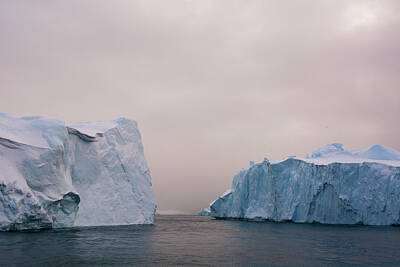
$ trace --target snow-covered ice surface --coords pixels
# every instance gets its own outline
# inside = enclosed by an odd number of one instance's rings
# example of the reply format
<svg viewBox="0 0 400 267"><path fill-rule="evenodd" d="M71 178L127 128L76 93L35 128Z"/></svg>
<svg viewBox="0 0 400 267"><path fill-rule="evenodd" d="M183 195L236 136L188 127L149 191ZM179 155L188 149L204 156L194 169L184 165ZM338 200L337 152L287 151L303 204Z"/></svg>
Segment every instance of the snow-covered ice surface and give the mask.
<svg viewBox="0 0 400 267"><path fill-rule="evenodd" d="M126 119L122 118L112 121L102 121L86 122L82 122L69 125L68 126L77 130L80 132L90 136L94 137L97 135L95 134L100 134L105 132L110 129L115 127L120 123L118 122L122 122Z"/></svg>
<svg viewBox="0 0 400 267"><path fill-rule="evenodd" d="M140 133L135 121L122 118L114 121L86 122L67 126L60 121L38 117L25 117L19 118L0 113L0 230L12 230L35 229L58 227L153 223L156 204L151 186L150 171L145 159Z"/></svg>
<svg viewBox="0 0 400 267"><path fill-rule="evenodd" d="M400 225L400 152L380 145L375 145L365 150L349 151L344 150L342 144L331 144L315 151L310 158L291 157L280 161L269 161L265 159L262 163L252 164L250 168L242 170L234 177L231 190L226 192L209 206L210 215L219 218L231 218L257 220L288 221L303 223L349 224L382 225Z"/></svg>

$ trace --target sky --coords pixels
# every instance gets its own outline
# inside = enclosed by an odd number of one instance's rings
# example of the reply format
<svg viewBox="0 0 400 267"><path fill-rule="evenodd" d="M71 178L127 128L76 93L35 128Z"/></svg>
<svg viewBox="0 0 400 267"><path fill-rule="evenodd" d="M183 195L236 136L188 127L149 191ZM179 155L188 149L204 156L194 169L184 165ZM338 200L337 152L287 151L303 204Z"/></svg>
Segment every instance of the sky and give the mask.
<svg viewBox="0 0 400 267"><path fill-rule="evenodd" d="M137 120L141 132L147 160L151 170L154 191L159 211L197 213L230 187L234 174L249 165L249 161L262 161L264 157L277 160L290 155L303 156L328 143L339 142L347 149L361 149L379 143L400 151L400 1L396 0L269 1L205 0L128 0L67 0L27 1L1 0L0 5L0 111L18 116L37 115L60 119L68 123L124 117Z"/></svg>

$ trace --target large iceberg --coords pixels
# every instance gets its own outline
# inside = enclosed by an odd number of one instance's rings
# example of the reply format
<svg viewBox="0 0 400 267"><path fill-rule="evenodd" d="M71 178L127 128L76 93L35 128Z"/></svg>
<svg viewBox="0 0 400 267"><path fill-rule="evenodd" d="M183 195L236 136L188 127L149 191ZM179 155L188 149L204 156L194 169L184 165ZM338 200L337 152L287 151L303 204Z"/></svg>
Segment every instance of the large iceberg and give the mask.
<svg viewBox="0 0 400 267"><path fill-rule="evenodd" d="M342 144L331 144L315 151L310 158L291 157L280 161L270 161L266 159L262 162L257 164L251 163L250 169L243 169L234 177L231 189L227 191L209 206L209 215L218 218L247 219L252 220L289 221L303 223L345 224L386 225L400 225L400 153L392 149L379 145L375 145L365 150L349 151L344 150Z"/></svg>
<svg viewBox="0 0 400 267"><path fill-rule="evenodd" d="M156 205L152 189L150 171L145 159L139 130L135 121L122 118L112 121L85 122L66 126L62 121L37 117L27 117L17 118L0 112L0 230L16 230L84 226L130 224L153 224Z"/></svg>

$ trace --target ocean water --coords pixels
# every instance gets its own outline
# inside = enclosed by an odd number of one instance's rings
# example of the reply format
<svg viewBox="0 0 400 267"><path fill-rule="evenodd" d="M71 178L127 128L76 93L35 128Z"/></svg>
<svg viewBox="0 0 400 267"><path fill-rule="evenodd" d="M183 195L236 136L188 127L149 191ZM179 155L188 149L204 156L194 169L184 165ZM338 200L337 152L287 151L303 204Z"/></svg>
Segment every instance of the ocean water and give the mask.
<svg viewBox="0 0 400 267"><path fill-rule="evenodd" d="M0 266L163 266L167 265L214 266L400 266L400 227L340 226L327 225L216 220L208 217L178 215L180 216L156 216L155 225L96 227L87 227L29 232L0 233Z"/></svg>

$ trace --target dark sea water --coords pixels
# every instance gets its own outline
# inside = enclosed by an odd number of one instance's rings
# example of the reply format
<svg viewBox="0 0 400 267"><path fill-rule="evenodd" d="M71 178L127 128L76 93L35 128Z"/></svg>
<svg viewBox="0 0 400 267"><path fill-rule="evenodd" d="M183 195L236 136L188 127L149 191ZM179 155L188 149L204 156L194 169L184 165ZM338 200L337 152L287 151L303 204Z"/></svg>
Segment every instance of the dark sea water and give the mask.
<svg viewBox="0 0 400 267"><path fill-rule="evenodd" d="M128 266L137 265L141 266L168 265L259 266L340 266L348 265L369 266L400 266L400 227L337 226L284 223L254 222L218 220L207 217L178 215L180 216L157 216L155 225L133 226L89 227L31 232L0 233L0 266Z"/></svg>

